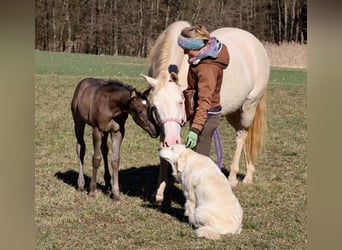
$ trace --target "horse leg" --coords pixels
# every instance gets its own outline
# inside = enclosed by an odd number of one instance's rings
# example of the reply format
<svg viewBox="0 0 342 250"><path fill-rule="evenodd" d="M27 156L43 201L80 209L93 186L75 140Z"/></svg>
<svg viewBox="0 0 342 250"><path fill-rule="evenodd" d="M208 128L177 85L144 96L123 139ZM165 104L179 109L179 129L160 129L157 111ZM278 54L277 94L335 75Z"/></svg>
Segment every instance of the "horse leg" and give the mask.
<svg viewBox="0 0 342 250"><path fill-rule="evenodd" d="M239 165L241 153L244 146L247 135L247 131L245 130L239 130L238 132L237 130L236 141L236 148L232 163L231 162L229 177L228 179L232 187L234 187L238 184L237 175L238 171L239 173Z"/></svg>
<svg viewBox="0 0 342 250"><path fill-rule="evenodd" d="M118 175L120 159L120 149L124 134L124 130L122 125L122 129L111 134L112 140L112 153L111 166L113 171L112 180L112 189L113 199L116 200L120 200L119 179Z"/></svg>
<svg viewBox="0 0 342 250"><path fill-rule="evenodd" d="M155 194L155 199L157 203L157 204L161 205L164 199L164 192L166 187L168 183L168 162L161 158L160 159L160 165L158 183L158 187Z"/></svg>
<svg viewBox="0 0 342 250"><path fill-rule="evenodd" d="M104 171L105 189L106 191L110 189L111 187L111 183L110 185L111 178L108 166L108 144L107 146L108 133L104 133L103 138L102 136L101 149L104 165Z"/></svg>
<svg viewBox="0 0 342 250"><path fill-rule="evenodd" d="M78 157L79 163L79 173L77 183L79 192L80 191L84 191L85 180L84 179L83 168L84 160L86 145L84 139L84 134L85 124L83 121L75 119L74 123L74 129L77 141L76 146L76 152Z"/></svg>
<svg viewBox="0 0 342 250"><path fill-rule="evenodd" d="M91 196L95 196L96 184L97 173L101 160L102 157L101 152L101 139L102 135L100 131L99 131L97 127L93 128L93 134L92 132L93 137L93 141L94 153L92 157L92 165L93 167L91 180L90 184L90 188L89 195Z"/></svg>
<svg viewBox="0 0 342 250"><path fill-rule="evenodd" d="M246 174L243 180L243 184L252 184L253 182L252 178L255 171L255 167L253 163L249 159L248 154L245 146L244 148L244 153L246 161Z"/></svg>
<svg viewBox="0 0 342 250"><path fill-rule="evenodd" d="M231 186L235 187L238 183L237 175L239 171L239 166L241 154L242 151L246 142L247 135L248 133L246 129L241 125L241 121L242 109L237 111L226 116L227 121L232 125L236 132L236 148L231 165L230 166L230 170L228 179Z"/></svg>
<svg viewBox="0 0 342 250"><path fill-rule="evenodd" d="M265 135L267 131L267 118L266 97L265 93L260 99L245 103L243 107L242 120L248 128L248 136L247 136L244 150L246 162L246 174L243 180L243 184L251 184L253 181L253 174L255 171L255 163L257 159L263 151L264 147L265 139Z"/></svg>

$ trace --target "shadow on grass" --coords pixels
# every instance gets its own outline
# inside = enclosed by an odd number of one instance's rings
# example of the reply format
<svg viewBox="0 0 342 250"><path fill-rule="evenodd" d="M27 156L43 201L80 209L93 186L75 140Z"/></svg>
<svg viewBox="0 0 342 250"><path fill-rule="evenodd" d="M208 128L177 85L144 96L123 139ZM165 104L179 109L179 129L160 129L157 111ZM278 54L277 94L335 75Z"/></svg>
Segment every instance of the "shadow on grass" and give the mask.
<svg viewBox="0 0 342 250"><path fill-rule="evenodd" d="M142 205L144 207L161 211L162 213L166 213L176 218L182 222L188 222L184 214L184 208L185 198L182 191L173 184L174 180L171 174L171 169L169 169L169 179L171 184L165 191L164 195L165 199L161 205L157 205L153 199L153 195L157 187L157 184L159 172L159 165L139 167L131 167L133 168L119 170L119 179L120 193L128 196L141 198L146 203ZM77 190L77 186L78 172L71 170L64 172L58 172L54 175L56 178L73 187ZM97 190L100 190L104 194L110 196L111 191L106 189L104 184L97 183ZM89 187L91 178L84 174L85 184L85 188L89 193ZM172 202L177 203L181 208L172 207ZM103 177L98 175L98 180Z"/></svg>
<svg viewBox="0 0 342 250"><path fill-rule="evenodd" d="M159 165L148 165L150 166L138 167L134 167L127 169L119 170L119 179L120 193L128 196L141 198L145 203L141 206L151 209L157 210L163 213L166 213L176 218L182 222L188 222L187 217L184 216L184 210L185 198L182 191L174 185L174 179L171 173L171 166L169 169L169 174L168 176L170 184L164 193L164 200L162 204L158 205L155 202L153 195L156 190L159 172ZM54 173L56 178L73 187L77 190L77 184L78 172L73 170L69 170L63 173L61 172ZM103 184L97 183L97 190L101 190L102 193L110 197L111 192ZM91 178L85 174L85 188L89 193L89 187ZM227 177L229 176L229 171L225 169L222 169L223 174ZM241 174L238 174L237 178L241 181L245 176ZM181 208L172 207L172 202L177 203ZM98 180L104 177L98 176Z"/></svg>
<svg viewBox="0 0 342 250"><path fill-rule="evenodd" d="M244 174L238 173L237 176L238 181L241 182L242 182L245 176ZM230 173L227 169L223 168L222 171L222 172L226 177L227 178L229 177L229 173Z"/></svg>

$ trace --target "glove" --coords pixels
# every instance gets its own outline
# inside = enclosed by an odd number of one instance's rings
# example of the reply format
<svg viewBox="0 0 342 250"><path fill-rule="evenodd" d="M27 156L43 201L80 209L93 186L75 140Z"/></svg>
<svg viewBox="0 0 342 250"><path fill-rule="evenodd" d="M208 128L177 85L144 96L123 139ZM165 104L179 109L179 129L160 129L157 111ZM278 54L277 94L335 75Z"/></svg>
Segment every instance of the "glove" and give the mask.
<svg viewBox="0 0 342 250"><path fill-rule="evenodd" d="M185 145L187 149L188 148L189 148L193 149L197 144L198 139L198 135L195 132L191 131L190 131L187 136Z"/></svg>

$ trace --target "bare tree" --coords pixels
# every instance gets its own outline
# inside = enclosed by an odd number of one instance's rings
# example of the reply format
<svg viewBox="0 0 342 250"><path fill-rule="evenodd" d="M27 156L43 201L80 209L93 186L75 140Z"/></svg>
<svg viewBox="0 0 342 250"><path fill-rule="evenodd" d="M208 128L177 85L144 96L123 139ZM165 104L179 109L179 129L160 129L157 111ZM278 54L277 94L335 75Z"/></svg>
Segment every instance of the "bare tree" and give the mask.
<svg viewBox="0 0 342 250"><path fill-rule="evenodd" d="M67 52L71 52L73 44L71 38L72 33L70 21L69 12L69 0L64 0L63 9L65 13L65 23L67 26L67 40L65 46L66 47L64 51Z"/></svg>
<svg viewBox="0 0 342 250"><path fill-rule="evenodd" d="M57 41L56 24L56 13L55 0L53 0L51 1L52 5L52 23L53 39L53 51L56 51L57 47Z"/></svg>
<svg viewBox="0 0 342 250"><path fill-rule="evenodd" d="M237 1L219 0L206 1L200 0L166 0L162 1L158 0L35 0L36 11L35 28L35 41L37 49L83 53L139 56L146 57L149 49L160 33L171 23L177 20L183 20L188 21L192 24L204 24L210 31L222 27L237 27L248 30L261 39L272 42L278 42L291 40L298 42L306 42L307 36L307 0L241 0Z"/></svg>
<svg viewBox="0 0 342 250"><path fill-rule="evenodd" d="M297 1L295 0L293 0L292 3L292 13L291 17L290 32L290 39L292 40L296 40L296 39L293 34L294 34L295 28L296 13L296 9L295 9Z"/></svg>

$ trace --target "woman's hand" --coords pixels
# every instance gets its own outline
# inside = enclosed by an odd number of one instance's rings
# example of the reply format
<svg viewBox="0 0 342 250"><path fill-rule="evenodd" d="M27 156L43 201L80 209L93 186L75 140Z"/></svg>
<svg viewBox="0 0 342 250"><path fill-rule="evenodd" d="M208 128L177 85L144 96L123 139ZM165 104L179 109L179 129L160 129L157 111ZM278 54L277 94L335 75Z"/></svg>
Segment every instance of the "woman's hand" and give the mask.
<svg viewBox="0 0 342 250"><path fill-rule="evenodd" d="M198 135L195 132L191 131L190 131L187 136L185 145L187 149L188 148L194 149L192 148L196 147L198 139Z"/></svg>

